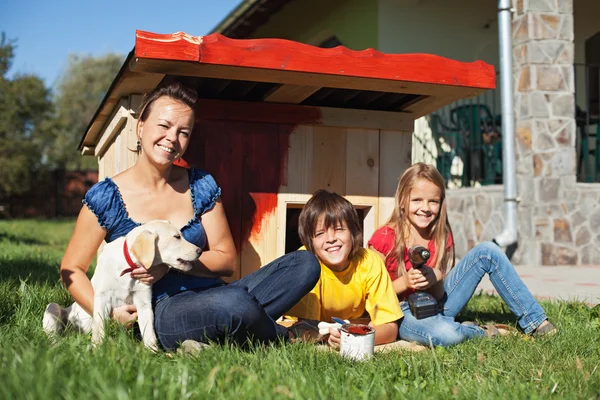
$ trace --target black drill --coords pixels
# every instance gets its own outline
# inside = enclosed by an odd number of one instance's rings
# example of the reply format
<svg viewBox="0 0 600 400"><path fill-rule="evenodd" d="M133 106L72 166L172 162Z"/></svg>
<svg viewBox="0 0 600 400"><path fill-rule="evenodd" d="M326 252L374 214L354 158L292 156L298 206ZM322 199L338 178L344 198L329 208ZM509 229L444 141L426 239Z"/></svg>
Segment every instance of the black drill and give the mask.
<svg viewBox="0 0 600 400"><path fill-rule="evenodd" d="M438 314L439 312L439 307L435 298L427 292L423 291L417 291L410 295L407 300L412 314L417 319L421 319ZM408 248L408 255L413 268L420 269L424 267L430 256L430 252L425 247L418 245Z"/></svg>

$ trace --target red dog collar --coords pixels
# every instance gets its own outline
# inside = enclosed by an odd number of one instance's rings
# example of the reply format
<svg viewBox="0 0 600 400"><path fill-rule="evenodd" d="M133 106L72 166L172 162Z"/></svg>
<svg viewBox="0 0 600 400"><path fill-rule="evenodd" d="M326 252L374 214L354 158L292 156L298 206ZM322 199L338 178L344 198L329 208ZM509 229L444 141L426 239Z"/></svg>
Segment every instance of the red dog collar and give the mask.
<svg viewBox="0 0 600 400"><path fill-rule="evenodd" d="M130 267L125 269L121 272L120 276L122 276L133 271L135 269L139 267L138 265L134 263L129 253L127 244L127 240L124 241L123 249L123 253L126 261L129 266Z"/></svg>

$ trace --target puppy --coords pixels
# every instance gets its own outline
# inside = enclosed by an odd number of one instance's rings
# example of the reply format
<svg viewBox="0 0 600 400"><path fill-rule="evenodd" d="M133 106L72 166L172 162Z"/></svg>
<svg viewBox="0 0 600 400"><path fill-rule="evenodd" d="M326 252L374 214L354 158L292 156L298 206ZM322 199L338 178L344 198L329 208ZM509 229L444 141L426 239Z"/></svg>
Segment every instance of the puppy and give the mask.
<svg viewBox="0 0 600 400"><path fill-rule="evenodd" d="M94 312L92 317L76 303L65 309L53 302L47 306L43 319L43 329L49 336L62 333L67 324L71 324L75 329L87 333L92 332L92 343L96 345L102 342L104 334L104 320L109 319L113 308L127 304L135 304L138 314L138 323L145 346L155 351L159 347L154 328L154 316L151 301L152 294L150 285L146 285L131 277L129 273L134 269L142 266L149 269L162 263L185 272L192 268L192 262L198 259L202 250L184 239L178 229L167 221L154 220L134 229L125 236L105 245L98 259L95 272L91 280L94 290Z"/></svg>

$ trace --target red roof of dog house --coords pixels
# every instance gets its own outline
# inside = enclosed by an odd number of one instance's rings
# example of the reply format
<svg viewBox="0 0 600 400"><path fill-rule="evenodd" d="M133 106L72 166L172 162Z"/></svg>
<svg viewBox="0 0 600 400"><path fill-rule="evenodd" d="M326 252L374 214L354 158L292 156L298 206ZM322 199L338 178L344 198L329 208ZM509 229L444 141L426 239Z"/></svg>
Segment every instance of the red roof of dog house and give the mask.
<svg viewBox="0 0 600 400"><path fill-rule="evenodd" d="M353 51L341 46L325 49L282 39L230 39L217 33L196 37L180 32L172 34L159 34L137 30L134 50L130 53L87 129L79 147L85 151L85 146L93 146L103 126L121 97L133 93L143 93L156 87L166 75L177 76L194 84L201 98L235 101L281 103L311 106L388 111L402 113L414 119L432 112L459 99L475 96L489 89L496 88L494 67L481 61L466 63L428 54L385 54L372 49Z"/></svg>

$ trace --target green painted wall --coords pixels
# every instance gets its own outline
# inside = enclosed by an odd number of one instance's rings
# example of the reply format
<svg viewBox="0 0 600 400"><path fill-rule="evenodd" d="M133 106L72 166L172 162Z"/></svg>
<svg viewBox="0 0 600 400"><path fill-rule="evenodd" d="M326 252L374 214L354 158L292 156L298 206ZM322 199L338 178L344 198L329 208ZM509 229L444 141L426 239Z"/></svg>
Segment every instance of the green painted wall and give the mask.
<svg viewBox="0 0 600 400"><path fill-rule="evenodd" d="M358 50L369 48L376 48L378 44L378 0L294 0L286 5L276 14L270 18L266 24L259 28L253 33L252 38L282 38L315 45L334 35L348 48Z"/></svg>

